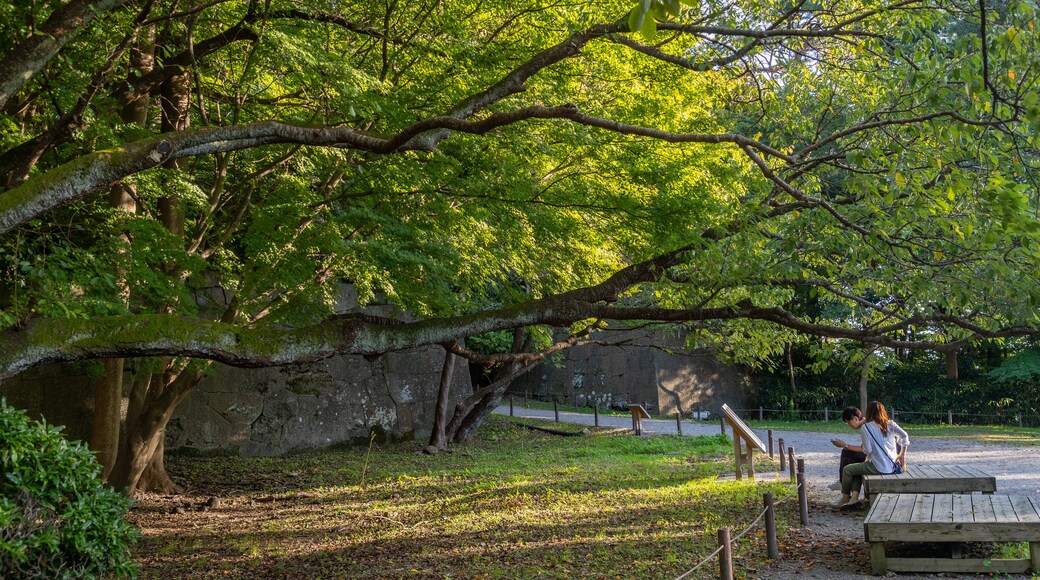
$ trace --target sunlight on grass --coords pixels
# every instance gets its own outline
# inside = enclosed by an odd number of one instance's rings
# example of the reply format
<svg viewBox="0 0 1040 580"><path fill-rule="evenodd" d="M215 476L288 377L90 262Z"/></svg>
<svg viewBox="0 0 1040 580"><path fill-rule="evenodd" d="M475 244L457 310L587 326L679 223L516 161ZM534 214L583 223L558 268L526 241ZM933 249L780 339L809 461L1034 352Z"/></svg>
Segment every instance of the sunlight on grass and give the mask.
<svg viewBox="0 0 1040 580"><path fill-rule="evenodd" d="M732 469L732 441L725 437L633 437L617 431L593 431L589 436L562 438L517 427L497 416L478 435L478 440L437 456L420 455L416 442L381 445L370 456L365 488L359 486L364 449L309 454L279 460L234 458L170 458L167 465L175 476L189 480L199 493L227 498L225 509L174 515L144 504L133 516L145 533L136 551L144 577L158 578L172 573L197 577L263 577L289 574L304 577L611 577L674 578L715 550L715 533L721 525L740 531L760 513L764 491L772 491L778 500L794 493L789 484L718 481L716 476ZM753 569L762 562L761 534L750 534L735 552L742 569ZM777 511L781 531L796 517L794 502L788 501Z"/></svg>

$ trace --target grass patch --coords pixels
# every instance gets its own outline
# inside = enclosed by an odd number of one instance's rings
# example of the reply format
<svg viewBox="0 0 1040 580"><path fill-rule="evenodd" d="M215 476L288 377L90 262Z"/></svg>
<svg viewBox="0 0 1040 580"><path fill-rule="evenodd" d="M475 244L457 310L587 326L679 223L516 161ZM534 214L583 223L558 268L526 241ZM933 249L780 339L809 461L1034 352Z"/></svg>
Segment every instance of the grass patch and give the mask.
<svg viewBox="0 0 1040 580"><path fill-rule="evenodd" d="M172 457L166 463L173 476L192 485L190 497L144 497L130 516L145 533L134 551L143 577L321 577L552 578L594 577L674 578L714 551L717 528L728 525L736 536L760 513L764 491L770 491L780 500L795 493L790 484L719 481L715 477L732 469L732 441L727 437L632 437L627 430L594 429L581 437L561 437L514 426L507 417L492 417L474 442L435 456L422 455L416 442L376 445L369 460L363 489L359 484L367 447L281 458ZM751 577L765 559L761 524L741 541L736 551L736 568ZM785 501L777 512L781 532L798 519L796 501ZM199 506L209 495L223 498L219 506L203 511ZM717 565L708 565L697 578L715 578ZM187 500L195 502L185 513L170 513ZM759 472L775 468L766 459ZM528 421L557 428L556 423Z"/></svg>

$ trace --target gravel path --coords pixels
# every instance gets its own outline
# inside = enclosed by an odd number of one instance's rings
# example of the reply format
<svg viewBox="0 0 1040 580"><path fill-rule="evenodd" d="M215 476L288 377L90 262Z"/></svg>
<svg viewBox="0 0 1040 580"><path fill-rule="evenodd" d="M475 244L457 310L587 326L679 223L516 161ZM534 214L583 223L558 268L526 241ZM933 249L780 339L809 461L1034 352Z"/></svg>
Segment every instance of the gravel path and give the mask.
<svg viewBox="0 0 1040 580"><path fill-rule="evenodd" d="M844 513L829 507L839 494L826 488L837 479L838 451L830 442L833 434L809 432L774 432L774 439L784 438L785 445L794 447L797 457L805 459L806 476L809 487L810 509L809 527L788 530L789 542L798 553L796 558L785 557L756 571L754 576L785 580L804 579L854 580L871 577L867 544L863 539L862 520L866 512ZM969 464L997 477L997 492L1029 496L1040 500L1040 462L1034 461L1035 447L962 440L951 441L933 438L915 438L912 429L907 429L912 439L907 462L922 465ZM644 435L676 434L676 421L643 420ZM683 422L683 435L714 435L720 433L720 424ZM592 415L560 411L560 422L593 425ZM553 411L518 408L513 410L517 417L530 417L553 420ZM600 426L631 428L631 418L601 415ZM898 574L898 578L913 579L918 578L959 577L955 574L923 575ZM851 431L838 437L858 444L858 433ZM767 434L761 430L755 430L761 440L767 443ZM501 406L496 412L508 415L509 406Z"/></svg>

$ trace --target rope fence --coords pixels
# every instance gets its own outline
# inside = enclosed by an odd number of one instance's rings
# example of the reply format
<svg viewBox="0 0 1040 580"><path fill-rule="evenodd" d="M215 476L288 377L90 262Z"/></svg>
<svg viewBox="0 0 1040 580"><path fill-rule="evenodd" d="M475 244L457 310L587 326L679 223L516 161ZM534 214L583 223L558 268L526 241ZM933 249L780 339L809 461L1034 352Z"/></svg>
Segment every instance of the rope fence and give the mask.
<svg viewBox="0 0 1040 580"><path fill-rule="evenodd" d="M772 493L767 491L763 496L765 507L749 525L735 537L729 539L729 528L720 528L721 533L725 529L725 534L720 534L719 547L693 567L675 578L675 580L683 580L712 561L714 558L733 546L753 529L765 518L767 522L766 531L768 558L777 559L779 555L777 546L775 522L775 508L796 496L790 496L774 503ZM724 580L732 579L732 561L725 563L720 562L720 577ZM804 482L798 484L797 488L799 492L798 497L802 495L804 488Z"/></svg>
<svg viewBox="0 0 1040 580"><path fill-rule="evenodd" d="M775 508L791 499L797 498L799 506L799 518L802 526L808 526L808 505L804 458L795 458L793 447L789 446L785 455L781 438L779 450L780 464L778 475L784 471L784 460L786 455L790 466L791 481L796 483L797 494L774 503L772 492L763 493L764 507L750 524L730 540L730 530L726 527L718 529L718 548L694 566L676 578L676 580L683 580L706 565L721 554L719 562L719 580L733 580L732 547L760 523L765 518L766 524L767 558L775 560L779 558L779 553L775 521ZM772 431L769 431L769 457L773 459L773 444Z"/></svg>

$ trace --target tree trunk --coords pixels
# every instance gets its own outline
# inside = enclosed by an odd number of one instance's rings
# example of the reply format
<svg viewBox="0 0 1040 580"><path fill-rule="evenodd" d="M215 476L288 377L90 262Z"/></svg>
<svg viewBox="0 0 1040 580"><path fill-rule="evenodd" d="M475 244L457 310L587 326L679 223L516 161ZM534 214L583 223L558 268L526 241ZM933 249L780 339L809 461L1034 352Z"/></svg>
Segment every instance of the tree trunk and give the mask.
<svg viewBox="0 0 1040 580"><path fill-rule="evenodd" d="M511 373L476 391L468 398L456 404L455 411L451 420L446 427L446 438L458 443L469 439L482 424L498 404L511 383L517 378L539 365L541 362L533 362L515 370Z"/></svg>
<svg viewBox="0 0 1040 580"><path fill-rule="evenodd" d="M178 373L156 373L135 382L117 462L109 480L110 484L132 497L138 491L157 491L164 492L179 489L165 473L164 464L161 457L165 428L176 407L204 377L202 371L185 369ZM159 485L159 489L152 489L149 485ZM154 458L160 453L159 460Z"/></svg>
<svg viewBox="0 0 1040 580"><path fill-rule="evenodd" d="M875 349L872 348L867 350L861 368L861 372L858 386L860 410L865 410L868 403L868 384L870 373L870 368L873 358L872 356Z"/></svg>
<svg viewBox="0 0 1040 580"><path fill-rule="evenodd" d="M103 359L104 374L95 382L93 402L91 435L88 445L91 450L95 452L98 461L102 467L101 479L107 480L113 468L119 448L124 359Z"/></svg>
<svg viewBox="0 0 1040 580"><path fill-rule="evenodd" d="M791 392L791 409L793 410L797 408L796 401L797 390L794 365L792 356L793 344L788 342L785 350L786 360L788 367L790 388Z"/></svg>
<svg viewBox="0 0 1040 580"><path fill-rule="evenodd" d="M957 350L951 350L946 352L946 375L947 379L954 380L958 379L958 361Z"/></svg>
<svg viewBox="0 0 1040 580"><path fill-rule="evenodd" d="M449 444L449 440L446 434L450 389L453 377L456 355L446 349L440 380L436 405L433 429L429 444L440 450L446 450Z"/></svg>
<svg viewBox="0 0 1040 580"><path fill-rule="evenodd" d="M164 456L165 426L158 438L150 460L140 478L137 485L137 489L156 493L171 494L181 493L184 489L172 480L165 469Z"/></svg>

